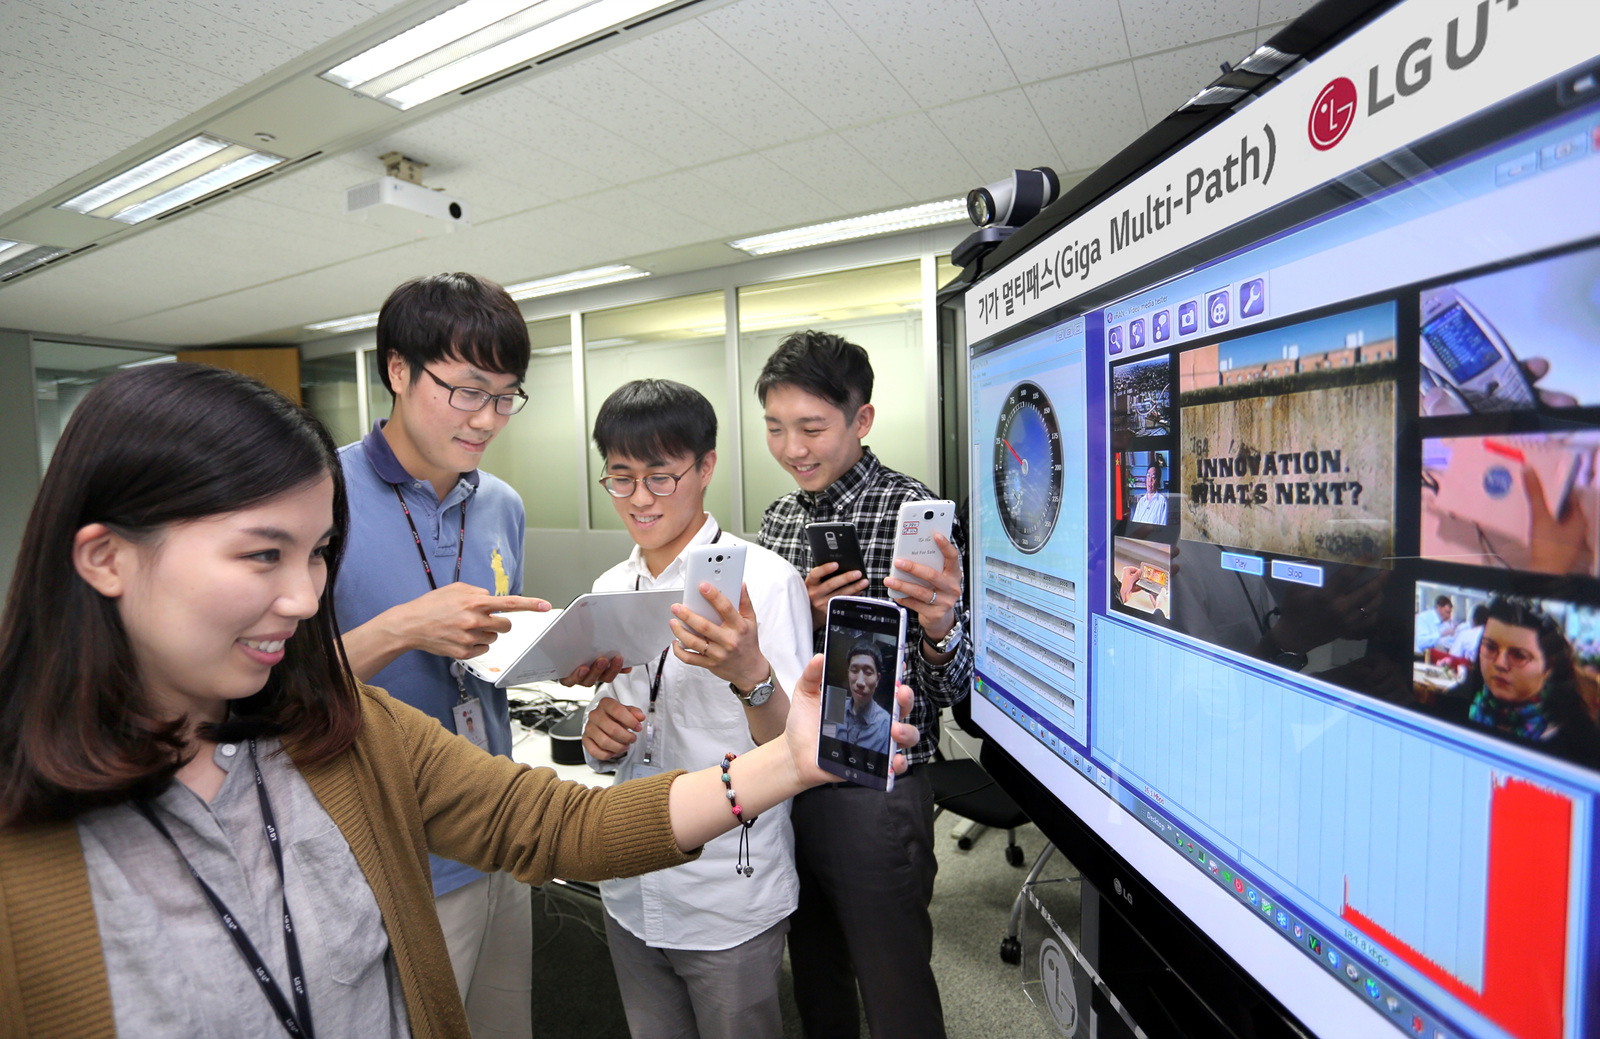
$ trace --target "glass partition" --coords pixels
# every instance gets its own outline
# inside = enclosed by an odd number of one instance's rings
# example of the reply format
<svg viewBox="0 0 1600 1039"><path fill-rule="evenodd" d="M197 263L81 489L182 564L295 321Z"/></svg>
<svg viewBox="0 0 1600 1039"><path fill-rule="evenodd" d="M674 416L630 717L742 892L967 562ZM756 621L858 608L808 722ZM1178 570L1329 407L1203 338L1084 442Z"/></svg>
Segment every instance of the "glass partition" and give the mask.
<svg viewBox="0 0 1600 1039"><path fill-rule="evenodd" d="M33 359L36 387L41 475L46 469L62 431L76 406L95 384L122 369L144 363L169 362L175 359L171 352L38 340L33 340Z"/></svg>
<svg viewBox="0 0 1600 1039"><path fill-rule="evenodd" d="M926 432L930 419L924 390L928 379L922 337L922 261L910 261L742 287L738 291L740 378L742 411L743 483L746 527L756 531L765 508L775 499L796 489L793 480L769 454L761 408L753 390L763 364L786 336L797 330L814 329L838 334L868 350L874 372L875 421L866 441L884 464L930 484L938 482L933 459L929 458Z"/></svg>
<svg viewBox="0 0 1600 1039"><path fill-rule="evenodd" d="M392 409L392 398L379 376L377 368L375 349L367 349L360 352L361 362L365 369L369 419L368 428L378 419L388 417ZM362 436L368 431L363 429Z"/></svg>
<svg viewBox="0 0 1600 1039"><path fill-rule="evenodd" d="M727 387L725 305L723 292L717 291L584 314L587 429L592 431L594 417L607 396L623 383L640 378L662 378L684 383L702 392L711 402L719 420L717 447L723 470L714 476L706 495L706 508L724 524L731 523L731 495L726 466L733 464L729 453L731 413ZM596 482L603 474L603 465L591 442L588 448L591 525L594 529L624 529L607 493Z"/></svg>
<svg viewBox="0 0 1600 1039"><path fill-rule="evenodd" d="M561 317L528 323L532 355L523 388L530 398L526 407L511 419L485 452L481 467L508 482L524 501L528 528L578 529L580 517L574 403L570 317Z"/></svg>
<svg viewBox="0 0 1600 1039"><path fill-rule="evenodd" d="M328 428L336 443L342 446L360 439L365 432L361 427L360 418L357 355L352 353L308 360L302 358L300 367L302 396L305 407Z"/></svg>

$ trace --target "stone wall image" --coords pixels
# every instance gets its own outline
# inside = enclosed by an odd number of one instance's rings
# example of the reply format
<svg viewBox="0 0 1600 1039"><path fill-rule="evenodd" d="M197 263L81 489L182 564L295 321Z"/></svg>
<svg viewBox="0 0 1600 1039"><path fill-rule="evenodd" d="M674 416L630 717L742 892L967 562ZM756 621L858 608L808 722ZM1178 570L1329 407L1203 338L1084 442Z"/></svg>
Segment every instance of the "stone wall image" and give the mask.
<svg viewBox="0 0 1600 1039"><path fill-rule="evenodd" d="M1183 494L1181 537L1236 548L1335 561L1374 565L1392 555L1394 539L1395 390L1389 381L1184 406L1181 412L1181 458L1176 490Z"/></svg>

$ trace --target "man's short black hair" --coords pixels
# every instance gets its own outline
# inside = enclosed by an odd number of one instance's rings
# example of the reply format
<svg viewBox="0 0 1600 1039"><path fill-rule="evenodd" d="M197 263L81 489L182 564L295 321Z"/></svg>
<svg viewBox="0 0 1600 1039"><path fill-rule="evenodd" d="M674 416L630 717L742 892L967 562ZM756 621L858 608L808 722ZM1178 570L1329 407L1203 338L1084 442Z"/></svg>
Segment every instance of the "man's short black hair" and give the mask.
<svg viewBox="0 0 1600 1039"><path fill-rule="evenodd" d="M376 332L376 365L384 387L394 394L389 377L390 356L395 353L406 360L414 379L428 363L449 358L459 359L485 372L513 375L520 381L525 378L530 359L530 345L525 318L501 285L480 276L458 272L417 278L400 285L390 295L380 311Z"/></svg>
<svg viewBox="0 0 1600 1039"><path fill-rule="evenodd" d="M624 384L608 396L596 415L593 436L594 443L602 458L625 457L648 461L686 454L692 455L697 463L716 446L717 420L713 406L703 394L691 387L674 381L658 379L641 379Z"/></svg>
<svg viewBox="0 0 1600 1039"><path fill-rule="evenodd" d="M852 420L861 407L871 400L874 376L869 358L865 349L835 334L813 330L794 332L784 339L765 363L756 383L757 398L764 404L769 390L779 385L791 385L831 403Z"/></svg>
<svg viewBox="0 0 1600 1039"><path fill-rule="evenodd" d="M870 635L857 641L848 653L845 659L847 671L850 661L859 656L866 656L872 659L878 674L878 682L880 687L887 668L884 648Z"/></svg>
<svg viewBox="0 0 1600 1039"><path fill-rule="evenodd" d="M1438 594L1434 602L1435 607L1444 606L1451 606L1453 609L1453 601L1448 595L1442 594Z"/></svg>

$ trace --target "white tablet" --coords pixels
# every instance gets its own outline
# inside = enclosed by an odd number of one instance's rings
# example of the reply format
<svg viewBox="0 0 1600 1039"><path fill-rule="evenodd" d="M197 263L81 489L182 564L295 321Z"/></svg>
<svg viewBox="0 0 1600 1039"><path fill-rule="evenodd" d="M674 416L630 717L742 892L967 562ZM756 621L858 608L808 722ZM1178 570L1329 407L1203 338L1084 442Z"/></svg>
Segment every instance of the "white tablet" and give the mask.
<svg viewBox="0 0 1600 1039"><path fill-rule="evenodd" d="M565 677L582 664L591 663L601 656L622 656L627 667L653 662L674 638L669 625L672 604L682 601L682 588L594 593L579 596L566 608L542 613L519 611L502 614L512 622L512 631L500 635L484 654L463 662L471 673L500 687Z"/></svg>

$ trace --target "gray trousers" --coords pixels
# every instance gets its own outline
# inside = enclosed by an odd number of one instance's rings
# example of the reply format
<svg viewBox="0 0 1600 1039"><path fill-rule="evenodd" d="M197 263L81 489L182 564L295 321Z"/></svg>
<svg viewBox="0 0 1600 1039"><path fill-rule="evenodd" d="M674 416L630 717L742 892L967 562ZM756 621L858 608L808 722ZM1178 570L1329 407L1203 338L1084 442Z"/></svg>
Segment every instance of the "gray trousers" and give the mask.
<svg viewBox="0 0 1600 1039"><path fill-rule="evenodd" d="M941 1039L945 1034L939 992L931 967L932 925L928 910L937 869L933 845L933 802L930 782L914 770L898 779L890 794L851 785L820 787L795 796L791 811L801 892L788 941L796 998L806 1039L857 1039L862 1003L873 1039Z"/></svg>
<svg viewBox="0 0 1600 1039"><path fill-rule="evenodd" d="M707 951L666 949L650 947L605 913L610 952L632 1039L781 1039L783 1032L778 990L785 938L789 925L787 918L741 944L723 950Z"/></svg>

